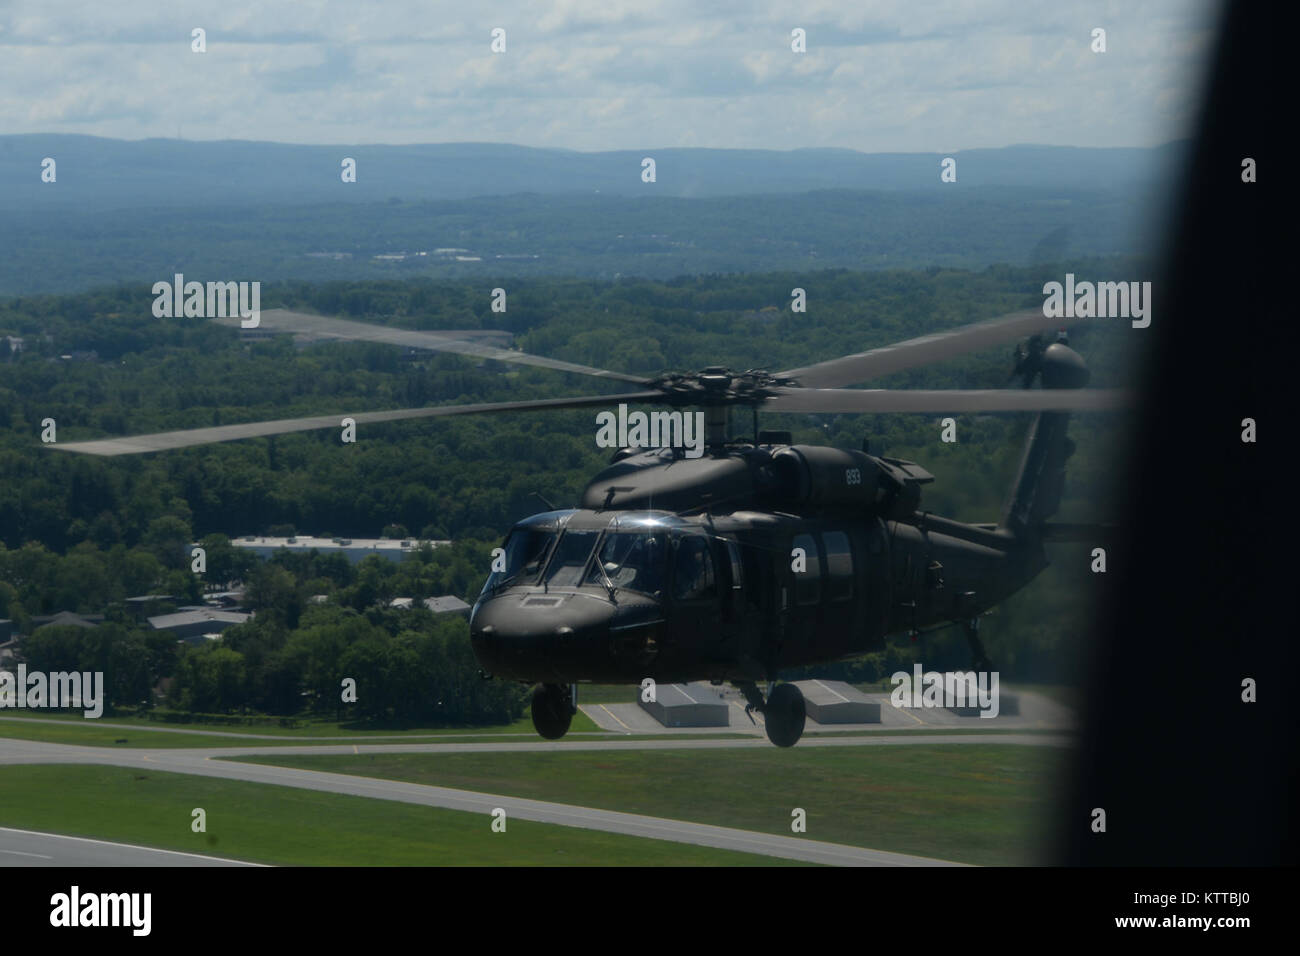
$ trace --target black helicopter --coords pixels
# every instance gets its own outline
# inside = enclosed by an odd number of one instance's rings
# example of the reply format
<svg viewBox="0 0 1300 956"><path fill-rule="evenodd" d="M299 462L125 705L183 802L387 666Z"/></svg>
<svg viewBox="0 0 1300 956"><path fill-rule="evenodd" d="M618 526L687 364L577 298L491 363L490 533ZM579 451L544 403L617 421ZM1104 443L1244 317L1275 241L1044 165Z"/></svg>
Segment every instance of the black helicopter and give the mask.
<svg viewBox="0 0 1300 956"><path fill-rule="evenodd" d="M705 681L734 683L765 719L766 734L778 747L796 744L805 726L804 700L796 685L776 683L781 670L881 649L887 636L954 622L964 625L978 667L989 666L978 638L978 617L1032 580L1048 564L1045 542L1073 538L1086 529L1047 524L1059 505L1071 442L1066 433L1070 411L1115 409L1129 402L1125 392L1083 389L1090 375L1082 358L1066 344L1063 331L1049 344L1042 334L1072 321L1028 311L785 372L734 372L720 367L648 380L468 341L467 333L412 331L277 310L261 315L265 328L326 338L359 339L542 366L638 384L640 391L620 394L351 414L356 424L461 414L643 403L704 410L703 455L690 458L682 447L622 448L586 488L578 507L531 516L511 529L471 614L471 642L481 667L492 676L535 684L531 717L541 737L562 738L577 708L577 684ZM1018 474L1000 522L971 525L919 511L921 488L934 478L914 462L852 450L791 444L790 433L758 430L758 410L805 413L1036 411ZM1022 389L958 391L868 390L841 387L1028 335L1015 354ZM128 454L337 426L342 416L333 415L51 445L58 449L104 455ZM732 405L752 409L752 437L727 435Z"/></svg>

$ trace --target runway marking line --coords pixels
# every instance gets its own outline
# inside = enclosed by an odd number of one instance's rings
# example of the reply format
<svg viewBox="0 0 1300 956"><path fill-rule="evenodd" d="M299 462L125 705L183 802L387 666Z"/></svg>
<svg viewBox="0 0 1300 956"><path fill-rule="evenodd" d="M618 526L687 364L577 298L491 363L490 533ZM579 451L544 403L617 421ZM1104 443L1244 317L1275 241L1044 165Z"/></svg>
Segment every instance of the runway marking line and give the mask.
<svg viewBox="0 0 1300 956"><path fill-rule="evenodd" d="M915 715L909 712L908 708L902 707L896 707L895 709L912 719L917 723L924 726L928 726L925 721L923 721Z"/></svg>
<svg viewBox="0 0 1300 956"><path fill-rule="evenodd" d="M627 725L611 711L608 708L605 704L600 704L601 709L603 710L626 730L631 734L631 728Z"/></svg>

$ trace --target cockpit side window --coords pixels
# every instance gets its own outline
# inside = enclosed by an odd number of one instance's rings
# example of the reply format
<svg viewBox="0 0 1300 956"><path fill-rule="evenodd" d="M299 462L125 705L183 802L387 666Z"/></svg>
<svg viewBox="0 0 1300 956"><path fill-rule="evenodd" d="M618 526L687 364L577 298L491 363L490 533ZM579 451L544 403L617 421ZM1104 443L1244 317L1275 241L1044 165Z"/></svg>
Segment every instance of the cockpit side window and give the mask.
<svg viewBox="0 0 1300 956"><path fill-rule="evenodd" d="M654 596L663 590L666 549L666 537L663 533L611 532L604 537L597 560L588 573L586 584L604 584L606 580L615 587L638 591Z"/></svg>
<svg viewBox="0 0 1300 956"><path fill-rule="evenodd" d="M716 596L716 582L708 539L697 535L689 535L676 540L673 575L673 598L680 601L687 601Z"/></svg>
<svg viewBox="0 0 1300 956"><path fill-rule="evenodd" d="M503 548L504 554L495 559L503 562L504 570L493 570L484 586L485 592L511 584L529 585L535 582L557 537L554 531L525 528L516 528L508 536Z"/></svg>

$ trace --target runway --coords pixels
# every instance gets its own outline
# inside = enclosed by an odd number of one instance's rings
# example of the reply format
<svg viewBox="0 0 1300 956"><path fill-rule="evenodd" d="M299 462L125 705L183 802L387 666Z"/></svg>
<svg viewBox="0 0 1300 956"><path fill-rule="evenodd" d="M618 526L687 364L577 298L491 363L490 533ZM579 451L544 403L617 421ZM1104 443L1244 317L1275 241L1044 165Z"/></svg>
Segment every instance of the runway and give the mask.
<svg viewBox="0 0 1300 956"><path fill-rule="evenodd" d="M512 818L784 858L803 862L855 866L937 866L960 865L941 860L819 841L520 798L348 775L212 759L260 754L318 754L614 751L618 750L771 748L770 742L744 738L728 740L642 740L479 743L177 749L116 749L0 739L0 765L47 764L95 764L182 773L374 798L488 815L500 807ZM909 746L939 744L1003 744L1037 746L1070 746L1072 737L1042 734L948 734L925 736L809 739L798 746Z"/></svg>
<svg viewBox="0 0 1300 956"><path fill-rule="evenodd" d="M637 739L544 741L536 738L520 741L395 744L344 744L258 747L251 746L188 748L116 748L69 745L0 738L0 763L106 763L124 766L139 766L137 762L120 763L118 758L136 758L155 763L211 758L256 755L313 755L423 753L474 753L725 749L775 749L765 738L737 737L722 739L693 739L685 735L679 739ZM1074 736L1056 733L943 734L912 734L804 738L797 748L834 747L918 746L935 744L1052 746L1065 747L1074 745Z"/></svg>
<svg viewBox="0 0 1300 956"><path fill-rule="evenodd" d="M25 867L38 866L61 867L214 867L261 866L259 864L183 852L165 850L93 839L0 827L0 867Z"/></svg>

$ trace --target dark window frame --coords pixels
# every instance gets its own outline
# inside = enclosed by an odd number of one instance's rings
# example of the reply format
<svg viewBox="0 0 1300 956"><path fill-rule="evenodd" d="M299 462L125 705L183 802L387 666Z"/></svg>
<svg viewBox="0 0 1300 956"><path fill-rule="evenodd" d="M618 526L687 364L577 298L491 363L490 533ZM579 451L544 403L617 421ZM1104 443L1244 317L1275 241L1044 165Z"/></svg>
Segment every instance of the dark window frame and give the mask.
<svg viewBox="0 0 1300 956"><path fill-rule="evenodd" d="M725 548L728 558L731 576L731 587L732 591L744 589L744 570L740 542L725 538Z"/></svg>

